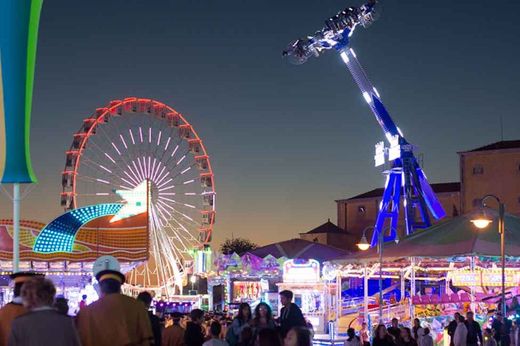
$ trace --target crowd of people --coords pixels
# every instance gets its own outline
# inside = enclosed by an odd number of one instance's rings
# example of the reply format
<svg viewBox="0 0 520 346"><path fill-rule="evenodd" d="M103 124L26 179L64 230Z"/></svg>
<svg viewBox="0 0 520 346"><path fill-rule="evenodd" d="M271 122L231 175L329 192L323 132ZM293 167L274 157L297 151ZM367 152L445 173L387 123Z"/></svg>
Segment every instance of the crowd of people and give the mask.
<svg viewBox="0 0 520 346"><path fill-rule="evenodd" d="M449 338L449 346L520 346L520 330L517 323L503 317L501 313L497 312L489 327L482 329L480 324L474 318L474 312L468 311L465 318L458 312L454 314L454 318L446 327L446 331ZM390 325L388 327L383 324L379 325L375 328L371 344L370 335L366 323L363 323L361 328L357 334L353 328L349 328L347 332L347 340L344 346L433 346L434 342L429 328L421 326L421 322L418 318L414 319L412 328L400 326L397 318L393 318Z"/></svg>
<svg viewBox="0 0 520 346"><path fill-rule="evenodd" d="M103 270L96 275L100 290L100 299L88 305L84 296L78 314L74 317L69 316L67 300L62 297L56 297L56 289L52 281L39 274L27 272L15 273L11 277L14 282L13 301L0 309L0 346L47 346L73 346L77 345L92 346L146 345L181 346L312 346L312 333L305 320L299 307L292 302L293 294L290 290L280 292L281 309L279 318L275 319L269 305L265 303L259 303L254 310L246 303L241 304L237 316L230 320L226 315L208 314L199 309L193 309L188 317L176 312L162 320L150 311L153 297L147 292L141 292L136 299L121 293L121 287L125 280L124 275L116 270Z"/></svg>
<svg viewBox="0 0 520 346"><path fill-rule="evenodd" d="M300 309L293 301L293 292L286 290L279 292L282 307L276 320L270 306L263 302L257 304L253 311L248 303L241 303L235 318L222 314L208 313L194 308L188 316L176 313L160 318L150 311L153 298L149 292L141 292L135 299L121 293L121 287L126 278L119 271L103 270L96 275L100 289L100 299L88 306L84 296L77 315L69 317L67 300L62 297L56 297L56 289L53 283L42 275L34 273L17 273L10 276L14 282L13 301L0 309L0 346L64 345L106 346L131 345L196 346L311 346L313 334ZM519 346L519 326L497 312L489 328L483 330L470 310L465 317L458 313L454 313L454 319L445 327L450 339L450 346ZM434 342L429 329L422 326L419 319L414 319L412 328L400 326L398 319L392 318L390 326L378 325L371 338L367 325L363 323L358 333L352 328L348 328L345 346L433 346Z"/></svg>

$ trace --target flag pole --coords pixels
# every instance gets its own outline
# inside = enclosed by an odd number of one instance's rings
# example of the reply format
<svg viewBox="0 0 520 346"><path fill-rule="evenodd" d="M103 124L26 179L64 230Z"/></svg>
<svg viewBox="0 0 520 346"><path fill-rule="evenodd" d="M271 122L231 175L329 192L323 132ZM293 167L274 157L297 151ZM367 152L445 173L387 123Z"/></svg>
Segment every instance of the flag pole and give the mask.
<svg viewBox="0 0 520 346"><path fill-rule="evenodd" d="M19 249L20 222L20 183L14 183L13 188L13 273L19 272L19 262L20 258Z"/></svg>

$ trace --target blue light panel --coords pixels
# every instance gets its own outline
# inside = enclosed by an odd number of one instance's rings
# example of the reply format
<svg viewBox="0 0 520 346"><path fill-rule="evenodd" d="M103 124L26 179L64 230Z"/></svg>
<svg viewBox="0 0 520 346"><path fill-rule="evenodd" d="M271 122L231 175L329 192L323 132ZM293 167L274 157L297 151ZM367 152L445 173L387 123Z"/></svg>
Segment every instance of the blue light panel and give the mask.
<svg viewBox="0 0 520 346"><path fill-rule="evenodd" d="M35 242L33 249L34 252L45 253L68 252L72 252L76 234L83 225L94 219L109 215L115 215L121 208L123 204L101 204L83 207L73 210L61 215L45 226L39 234Z"/></svg>

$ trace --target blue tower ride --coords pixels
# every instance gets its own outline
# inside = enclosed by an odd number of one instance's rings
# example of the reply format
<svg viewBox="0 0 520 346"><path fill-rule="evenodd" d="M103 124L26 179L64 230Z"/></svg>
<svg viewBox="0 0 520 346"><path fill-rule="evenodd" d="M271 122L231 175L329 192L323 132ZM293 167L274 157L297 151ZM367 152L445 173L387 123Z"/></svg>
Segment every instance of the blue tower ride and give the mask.
<svg viewBox="0 0 520 346"><path fill-rule="evenodd" d="M383 165L386 157L392 163L392 167L387 173L385 187L371 242L372 246L377 245L379 233L389 224L390 234L385 236L385 241L396 239L396 231L398 222L400 201L402 196L403 200L406 235L411 234L417 229L427 228L431 225L430 215L437 219L443 218L446 214L441 204L434 193L428 181L413 152L414 146L408 142L387 111L376 88L371 83L359 62L354 51L349 46L349 39L358 25L365 27L371 24L374 20L376 1L371 1L359 7L349 7L325 21L325 26L313 35L295 41L282 53L296 64L302 64L311 56L318 57L324 50L335 49L351 73L363 96L376 118L384 133L389 146L385 148L384 141L376 144L375 166Z"/></svg>

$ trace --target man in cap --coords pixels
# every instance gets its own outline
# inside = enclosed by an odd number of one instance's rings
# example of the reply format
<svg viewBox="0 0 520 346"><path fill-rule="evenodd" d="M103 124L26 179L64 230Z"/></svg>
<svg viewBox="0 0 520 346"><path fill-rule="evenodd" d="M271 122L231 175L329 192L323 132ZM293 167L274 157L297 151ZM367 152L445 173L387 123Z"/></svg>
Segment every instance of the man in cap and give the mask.
<svg viewBox="0 0 520 346"><path fill-rule="evenodd" d="M8 340L11 330L12 323L15 318L27 312L27 309L22 305L21 290L23 284L31 278L37 276L44 276L34 272L18 272L10 275L10 277L14 283L13 300L0 309L0 346L5 346L8 344Z"/></svg>
<svg viewBox="0 0 520 346"><path fill-rule="evenodd" d="M96 274L96 278L99 283L101 292L101 298L97 301L81 309L78 315L77 324L80 337L83 346L95 346L140 345L149 345L153 339L153 335L149 318L146 311L143 307L142 303L128 296L121 294L121 286L125 280L124 275L118 271L114 270L103 270Z"/></svg>

